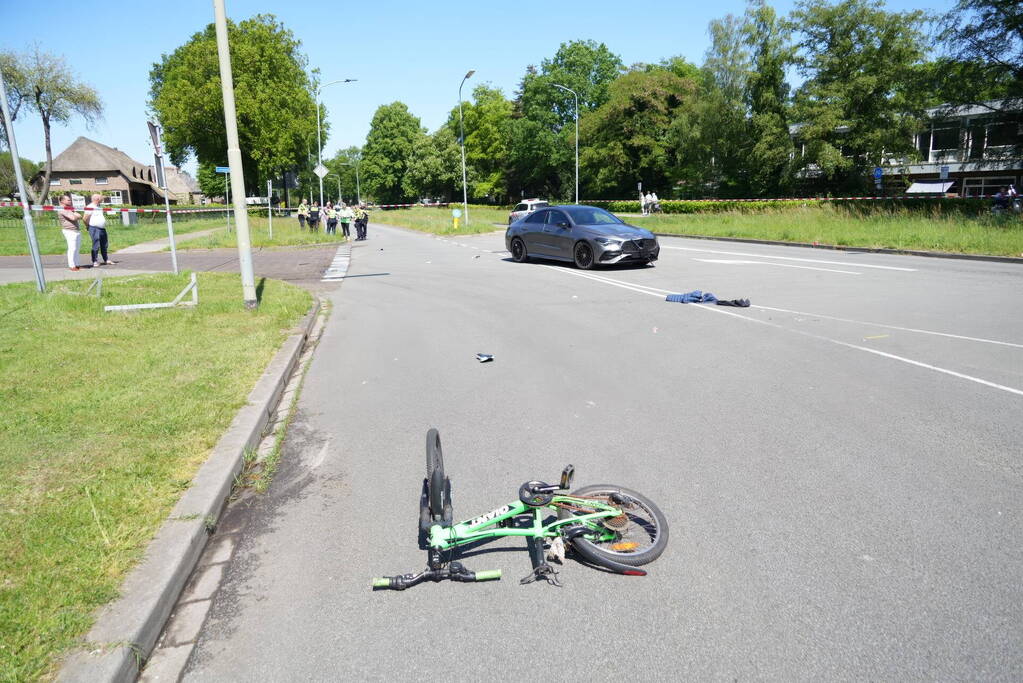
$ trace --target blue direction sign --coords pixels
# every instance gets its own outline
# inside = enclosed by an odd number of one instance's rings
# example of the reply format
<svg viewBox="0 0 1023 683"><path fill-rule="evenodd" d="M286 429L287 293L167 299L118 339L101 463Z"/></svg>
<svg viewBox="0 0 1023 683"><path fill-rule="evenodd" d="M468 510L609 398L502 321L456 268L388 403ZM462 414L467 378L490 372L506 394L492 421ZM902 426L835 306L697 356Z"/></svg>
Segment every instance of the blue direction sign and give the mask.
<svg viewBox="0 0 1023 683"><path fill-rule="evenodd" d="M229 173L230 171L230 167L220 166L215 167L215 172L220 173Z"/></svg>
<svg viewBox="0 0 1023 683"><path fill-rule="evenodd" d="M881 167L875 167L874 171L873 172L873 176L875 180L879 180L881 179L883 175L883 171Z"/></svg>

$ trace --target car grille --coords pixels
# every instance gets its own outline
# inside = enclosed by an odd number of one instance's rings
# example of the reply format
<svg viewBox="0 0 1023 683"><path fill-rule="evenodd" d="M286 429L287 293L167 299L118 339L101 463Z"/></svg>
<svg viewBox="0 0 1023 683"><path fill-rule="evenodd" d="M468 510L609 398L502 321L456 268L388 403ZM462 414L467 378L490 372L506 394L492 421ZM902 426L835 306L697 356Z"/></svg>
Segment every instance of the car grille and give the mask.
<svg viewBox="0 0 1023 683"><path fill-rule="evenodd" d="M623 245L623 252L632 253L640 251L649 251L655 248L656 244L656 239L638 239L625 242Z"/></svg>

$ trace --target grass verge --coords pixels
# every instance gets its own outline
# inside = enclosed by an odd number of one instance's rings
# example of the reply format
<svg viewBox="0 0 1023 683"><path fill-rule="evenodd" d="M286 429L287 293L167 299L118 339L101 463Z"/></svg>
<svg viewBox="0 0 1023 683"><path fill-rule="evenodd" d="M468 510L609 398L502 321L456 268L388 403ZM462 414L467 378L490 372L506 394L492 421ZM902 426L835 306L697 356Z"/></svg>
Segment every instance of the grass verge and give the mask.
<svg viewBox="0 0 1023 683"><path fill-rule="evenodd" d="M370 221L385 224L399 226L427 233L447 235L454 234L472 234L490 232L507 226L509 211L505 208L469 205L470 226L464 226L464 215L459 221L459 228L456 232L453 228L452 208L462 208L453 204L450 207L418 207L409 209L383 210L373 211L370 215Z"/></svg>
<svg viewBox="0 0 1023 683"><path fill-rule="evenodd" d="M306 313L311 300L308 292L276 280L263 283L261 304L257 312L244 311L237 274L201 273L199 307L104 314L103 304L170 301L185 284L188 273L104 279L103 299L84 295L88 282L64 281L39 296L30 283L0 287L0 386L4 387L5 418L0 424L0 680L32 680L53 672L56 658L91 627L93 610L115 597L122 578L137 563L150 539L232 419L290 329Z"/></svg>
<svg viewBox="0 0 1023 683"><path fill-rule="evenodd" d="M273 230L273 239L269 234L269 222L264 211L263 215L250 215L248 221L252 247L299 246L303 245L334 244L344 241L339 224L336 235L325 235L325 221L321 221L317 232L311 232L307 229L300 228L296 217L274 217L272 224ZM177 245L177 249L204 249L237 247L237 233L233 222L232 229L228 231L219 231L213 234L195 238ZM354 236L354 227L351 232Z"/></svg>
<svg viewBox="0 0 1023 683"><path fill-rule="evenodd" d="M107 226L109 250L113 252L124 247L167 237L166 219L163 214L144 215L137 225L123 226L116 216L108 217ZM66 252L67 246L61 231L53 218L41 218L36 213L34 226L41 254L62 254ZM0 255L21 255L28 254L27 240L23 223L20 219L14 221L7 219L0 228ZM201 230L221 227L225 225L223 217L188 220L174 220L175 235L181 235ZM89 255L91 247L91 240L87 231L83 230L79 253Z"/></svg>
<svg viewBox="0 0 1023 683"><path fill-rule="evenodd" d="M905 211L858 216L838 207L823 206L819 207L795 207L754 214L733 212L712 214L661 215L646 217L627 217L626 222L661 233L744 238L822 244L852 247L882 248L1023 257L1023 221L989 216L971 217L960 215L929 215Z"/></svg>

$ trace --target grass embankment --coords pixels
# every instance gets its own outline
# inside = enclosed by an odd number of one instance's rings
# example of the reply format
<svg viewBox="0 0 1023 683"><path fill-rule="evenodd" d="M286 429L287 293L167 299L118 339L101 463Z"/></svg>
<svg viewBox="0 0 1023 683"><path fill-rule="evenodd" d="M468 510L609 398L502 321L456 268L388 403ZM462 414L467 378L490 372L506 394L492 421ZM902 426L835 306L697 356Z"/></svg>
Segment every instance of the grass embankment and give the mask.
<svg viewBox="0 0 1023 683"><path fill-rule="evenodd" d="M910 211L900 211L855 215L843 208L822 206L818 207L794 207L755 213L734 212L707 214L660 215L647 217L626 217L627 222L660 233L746 238L855 247L884 248L1023 257L1023 222L1017 218L985 216L974 217L957 214L928 214Z"/></svg>
<svg viewBox="0 0 1023 683"><path fill-rule="evenodd" d="M0 287L0 383L5 417L0 423L0 680L32 680L53 672L55 659L91 627L93 610L114 598L122 580L234 416L288 332L308 309L310 294L280 281L265 281L258 311L244 311L237 274L203 273L199 275L199 306L194 309L171 309L105 314L103 304L170 301L187 282L188 274L104 279L102 299L84 295L88 282L68 281L50 286L49 292L40 296L29 283Z"/></svg>
<svg viewBox="0 0 1023 683"><path fill-rule="evenodd" d="M122 225L118 216L108 216L107 225L110 252L132 245L167 237L166 219L163 214L144 215L139 224L128 226ZM61 231L51 213L44 219L37 212L33 220L41 254L62 254L66 252L67 246ZM0 255L19 255L28 254L27 240L22 219L5 218L0 225ZM175 234L180 235L201 230L221 227L226 224L223 217L173 221ZM88 257L91 247L91 241L87 231L83 230L80 252Z"/></svg>
<svg viewBox="0 0 1023 683"><path fill-rule="evenodd" d="M316 232L300 228L296 217L274 217L272 222L273 228L273 240L269 235L269 223L265 210L259 215L250 214L248 220L251 243L253 247L298 246L339 243L344 240L339 224L336 235L326 235L325 230L325 220L321 220ZM232 219L231 230L220 231L184 242L178 245L178 249L203 249L237 247L236 222ZM354 237L355 232L352 226L351 232Z"/></svg>
<svg viewBox="0 0 1023 683"><path fill-rule="evenodd" d="M459 227L456 232L453 228L452 208L461 208L460 204L446 207L418 207L409 209L379 210L370 213L370 222L374 222L404 227L431 234L472 234L490 232L508 225L509 208L469 205L470 226L464 226L464 215L459 220Z"/></svg>

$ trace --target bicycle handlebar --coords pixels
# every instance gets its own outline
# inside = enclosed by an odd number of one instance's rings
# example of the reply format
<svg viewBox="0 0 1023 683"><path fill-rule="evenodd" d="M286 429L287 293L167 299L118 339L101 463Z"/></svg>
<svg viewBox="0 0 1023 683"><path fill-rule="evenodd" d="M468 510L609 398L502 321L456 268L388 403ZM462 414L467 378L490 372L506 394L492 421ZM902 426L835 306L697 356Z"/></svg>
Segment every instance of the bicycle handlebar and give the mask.
<svg viewBox="0 0 1023 683"><path fill-rule="evenodd" d="M426 580L431 580L435 581L448 580L467 582L494 580L500 579L502 574L501 570L487 570L474 572L466 570L459 564L453 562L451 567L434 570L428 569L418 574L407 574L390 577L378 577L373 579L372 587L388 589L401 590L414 586Z"/></svg>

